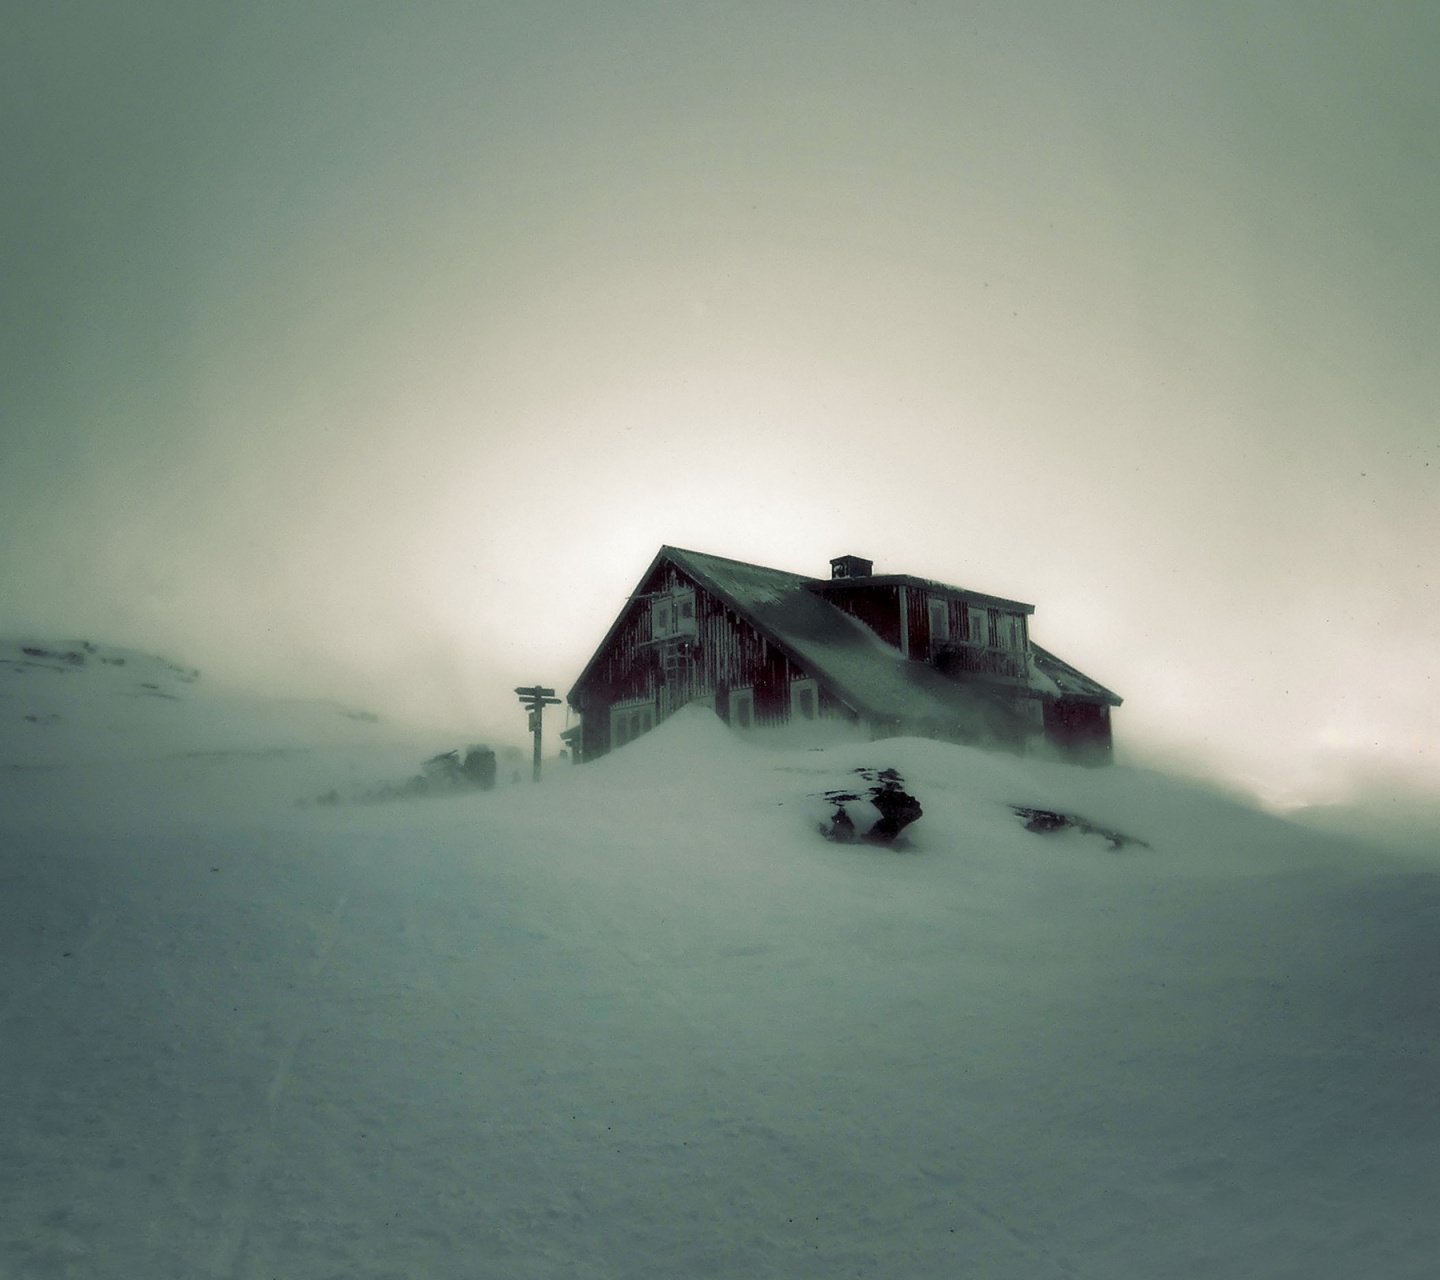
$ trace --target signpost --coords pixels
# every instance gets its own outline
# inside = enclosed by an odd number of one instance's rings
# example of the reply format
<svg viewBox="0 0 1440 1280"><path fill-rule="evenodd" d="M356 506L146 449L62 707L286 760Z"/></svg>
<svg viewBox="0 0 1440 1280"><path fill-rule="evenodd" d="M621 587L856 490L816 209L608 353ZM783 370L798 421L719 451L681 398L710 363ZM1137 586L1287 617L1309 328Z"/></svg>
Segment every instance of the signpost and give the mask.
<svg viewBox="0 0 1440 1280"><path fill-rule="evenodd" d="M515 691L520 701L528 710L528 725L533 735L533 782L539 782L541 778L541 744L543 708L548 705L558 705L562 701L555 696L555 689L536 685L532 687L516 687Z"/></svg>

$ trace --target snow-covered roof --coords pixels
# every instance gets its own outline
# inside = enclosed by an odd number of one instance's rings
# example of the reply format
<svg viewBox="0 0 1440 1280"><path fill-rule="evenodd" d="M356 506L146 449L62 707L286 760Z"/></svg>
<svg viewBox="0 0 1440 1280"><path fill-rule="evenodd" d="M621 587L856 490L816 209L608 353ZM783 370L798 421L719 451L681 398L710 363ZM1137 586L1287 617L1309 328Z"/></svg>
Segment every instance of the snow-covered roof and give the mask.
<svg viewBox="0 0 1440 1280"><path fill-rule="evenodd" d="M1121 697L1068 664L1049 651L1032 643L1032 664L1035 677L1052 683L1061 696L1093 701L1102 701L1117 707L1123 702Z"/></svg>
<svg viewBox="0 0 1440 1280"><path fill-rule="evenodd" d="M1014 684L990 687L983 680L959 681L922 662L909 660L860 621L829 602L814 589L823 583L807 576L667 545L662 547L641 581L649 578L657 564L668 560L749 621L765 638L827 686L841 700L866 719L945 730L959 723L1004 722L1004 704L1017 692ZM1070 696L1119 704L1120 698L1047 653L1054 670L1038 671L1020 690L1030 696ZM594 662L593 657L574 686L582 686ZM619 623L619 618L596 653L603 651ZM1032 607L1015 602L1003 602L1028 611Z"/></svg>
<svg viewBox="0 0 1440 1280"><path fill-rule="evenodd" d="M946 724L971 711L971 701L957 685L928 666L909 661L864 624L807 589L810 580L798 575L675 548L666 548L669 557L753 624L765 637L824 683L854 710L870 718Z"/></svg>
<svg viewBox="0 0 1440 1280"><path fill-rule="evenodd" d="M860 621L831 604L813 590L814 580L797 574L673 547L664 547L661 553L736 609L770 640L828 685L849 706L868 717L942 726L983 713L1005 695L977 681L959 682L925 663L909 660ZM1056 689L1070 696L1120 701L1115 695L1047 653L1067 682L1053 674L1027 685L1029 693L1053 696Z"/></svg>

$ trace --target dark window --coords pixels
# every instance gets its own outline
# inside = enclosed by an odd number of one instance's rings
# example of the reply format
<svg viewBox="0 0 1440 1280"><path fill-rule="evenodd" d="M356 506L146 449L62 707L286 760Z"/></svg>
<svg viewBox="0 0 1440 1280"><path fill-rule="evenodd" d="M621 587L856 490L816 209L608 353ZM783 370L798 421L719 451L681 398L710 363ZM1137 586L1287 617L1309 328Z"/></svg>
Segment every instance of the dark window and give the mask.
<svg viewBox="0 0 1440 1280"><path fill-rule="evenodd" d="M730 690L728 698L729 722L732 728L747 729L754 725L754 697L752 688Z"/></svg>
<svg viewBox="0 0 1440 1280"><path fill-rule="evenodd" d="M815 679L804 678L791 681L791 719L814 720L818 713L818 687Z"/></svg>
<svg viewBox="0 0 1440 1280"><path fill-rule="evenodd" d="M948 606L945 600L930 599L929 604L930 632L932 645L938 645L948 640L950 636L950 623Z"/></svg>

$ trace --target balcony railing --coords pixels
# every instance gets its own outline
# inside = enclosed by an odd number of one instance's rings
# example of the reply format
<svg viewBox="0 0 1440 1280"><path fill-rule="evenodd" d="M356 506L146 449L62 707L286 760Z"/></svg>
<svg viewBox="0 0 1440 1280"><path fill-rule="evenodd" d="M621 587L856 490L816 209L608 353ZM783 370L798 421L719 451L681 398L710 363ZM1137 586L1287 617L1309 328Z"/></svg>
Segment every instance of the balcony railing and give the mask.
<svg viewBox="0 0 1440 1280"><path fill-rule="evenodd" d="M1028 675L1028 655L1020 651L959 643L948 643L937 647L932 659L933 665L943 673L954 676L977 674L1006 679L1025 680Z"/></svg>

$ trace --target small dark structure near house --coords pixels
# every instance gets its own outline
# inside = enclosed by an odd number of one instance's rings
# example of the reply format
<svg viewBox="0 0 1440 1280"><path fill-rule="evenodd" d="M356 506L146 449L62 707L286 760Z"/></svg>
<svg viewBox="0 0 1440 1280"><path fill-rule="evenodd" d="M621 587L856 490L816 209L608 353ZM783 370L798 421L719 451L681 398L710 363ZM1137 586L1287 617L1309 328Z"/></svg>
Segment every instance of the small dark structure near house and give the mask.
<svg viewBox="0 0 1440 1280"><path fill-rule="evenodd" d="M1110 711L1121 698L1031 641L1028 631L1034 606L906 575L875 575L871 561L848 555L831 561L831 577L823 580L667 546L661 548L567 696L581 719L577 759L590 761L646 732L681 706L697 699L710 700L720 716L737 729L831 716L865 724L876 737L910 733L1020 750L1041 741L1080 761L1108 763L1112 750Z"/></svg>
<svg viewBox="0 0 1440 1280"><path fill-rule="evenodd" d="M496 774L496 759L494 751L484 744L470 744L462 753L457 749L439 754L423 762L421 775L414 780L420 791L453 788L457 789L470 788L485 790L494 789Z"/></svg>

